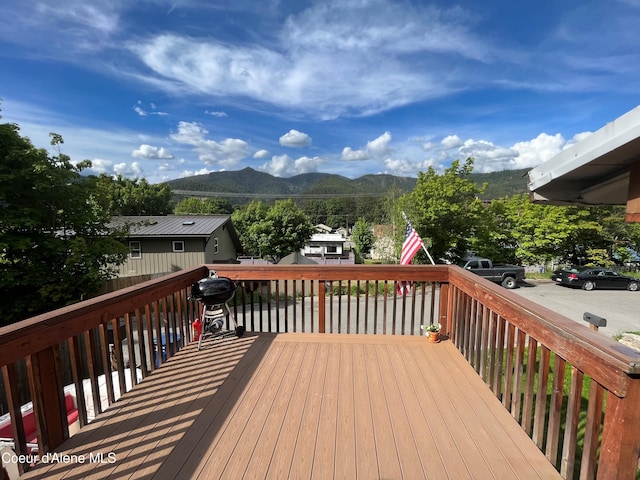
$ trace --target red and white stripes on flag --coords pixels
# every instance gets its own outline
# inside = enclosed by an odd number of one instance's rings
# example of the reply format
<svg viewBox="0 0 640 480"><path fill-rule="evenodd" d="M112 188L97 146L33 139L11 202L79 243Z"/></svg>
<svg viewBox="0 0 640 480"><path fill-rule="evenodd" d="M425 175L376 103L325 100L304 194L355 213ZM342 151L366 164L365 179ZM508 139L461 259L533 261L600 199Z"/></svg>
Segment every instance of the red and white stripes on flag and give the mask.
<svg viewBox="0 0 640 480"><path fill-rule="evenodd" d="M423 248L423 243L421 238L417 232L407 219L407 223L405 233L405 238L402 246L400 262L401 265L410 264L413 258L420 249ZM398 295L403 295L410 292L411 282L398 281L397 286Z"/></svg>
<svg viewBox="0 0 640 480"><path fill-rule="evenodd" d="M407 223L405 234L405 239L403 243L402 248L400 262L401 265L410 264L412 260L415 255L422 247L422 240L416 231L408 221Z"/></svg>

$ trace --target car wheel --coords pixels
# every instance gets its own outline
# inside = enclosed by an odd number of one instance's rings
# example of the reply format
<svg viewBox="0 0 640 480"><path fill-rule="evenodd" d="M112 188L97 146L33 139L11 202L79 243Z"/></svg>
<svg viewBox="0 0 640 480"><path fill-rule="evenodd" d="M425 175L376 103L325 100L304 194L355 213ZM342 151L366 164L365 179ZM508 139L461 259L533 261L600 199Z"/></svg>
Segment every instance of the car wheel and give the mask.
<svg viewBox="0 0 640 480"><path fill-rule="evenodd" d="M516 287L517 283L514 277L507 277L505 278L504 278L501 284L504 287L508 289L513 289Z"/></svg>
<svg viewBox="0 0 640 480"><path fill-rule="evenodd" d="M596 285L595 284L593 281L587 281L583 284L582 289L589 291L594 290Z"/></svg>
<svg viewBox="0 0 640 480"><path fill-rule="evenodd" d="M631 281L627 286L627 290L632 291L638 291L639 287L639 283L636 281Z"/></svg>

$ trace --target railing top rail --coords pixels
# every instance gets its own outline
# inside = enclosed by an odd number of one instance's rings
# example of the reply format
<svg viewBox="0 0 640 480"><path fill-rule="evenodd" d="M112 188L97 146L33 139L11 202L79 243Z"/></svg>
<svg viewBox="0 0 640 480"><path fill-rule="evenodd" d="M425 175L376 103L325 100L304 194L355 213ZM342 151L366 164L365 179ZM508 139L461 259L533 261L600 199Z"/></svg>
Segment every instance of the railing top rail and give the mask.
<svg viewBox="0 0 640 480"><path fill-rule="evenodd" d="M217 271L218 275L240 280L282 280L286 279L293 280L376 280L429 281L448 282L449 265L311 265L240 265L219 264L206 266L211 270Z"/></svg>
<svg viewBox="0 0 640 480"><path fill-rule="evenodd" d="M10 364L28 355L33 354L110 320L131 312L149 302L157 300L173 293L178 289L184 288L208 274L208 270L203 265L168 275L96 297L6 326L0 327L0 366Z"/></svg>
<svg viewBox="0 0 640 480"><path fill-rule="evenodd" d="M508 290L502 288L483 278L456 266L451 266L450 279L452 284L490 308L514 325L537 340L581 370L587 371L603 385L610 385L610 390L622 392L620 388L610 384L614 382L612 373L640 374L640 353L571 319Z"/></svg>

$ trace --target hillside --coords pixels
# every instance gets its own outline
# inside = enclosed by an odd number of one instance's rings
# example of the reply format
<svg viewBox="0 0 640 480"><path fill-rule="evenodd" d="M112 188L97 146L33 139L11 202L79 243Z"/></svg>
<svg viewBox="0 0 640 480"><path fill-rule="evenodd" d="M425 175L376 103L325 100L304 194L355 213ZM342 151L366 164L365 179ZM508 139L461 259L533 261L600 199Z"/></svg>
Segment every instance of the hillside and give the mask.
<svg viewBox="0 0 640 480"><path fill-rule="evenodd" d="M321 197L335 195L343 195L380 194L396 188L402 192L410 192L415 187L416 178L395 176L386 174L373 175L369 174L352 180L340 175L319 172L302 174L287 178L277 177L248 167L238 171L224 171L172 180L167 182L174 191L187 191L210 192L212 196L226 196L246 199L274 197L301 196ZM483 199L493 199L515 194L527 192L527 180L526 175L527 169L487 173L472 173L471 178L477 185L488 184Z"/></svg>

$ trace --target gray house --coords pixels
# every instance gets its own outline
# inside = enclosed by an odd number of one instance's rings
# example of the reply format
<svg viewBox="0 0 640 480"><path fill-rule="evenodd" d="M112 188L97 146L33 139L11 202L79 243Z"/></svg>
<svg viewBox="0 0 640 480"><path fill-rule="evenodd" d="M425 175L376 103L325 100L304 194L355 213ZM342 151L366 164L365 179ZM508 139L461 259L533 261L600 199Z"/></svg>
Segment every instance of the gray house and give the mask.
<svg viewBox="0 0 640 480"><path fill-rule="evenodd" d="M112 218L110 225L113 229L128 226L129 234L126 240L129 251L127 261L119 267L119 277L166 274L205 263L235 263L237 255L242 247L229 215L168 215L166 216L121 216Z"/></svg>

